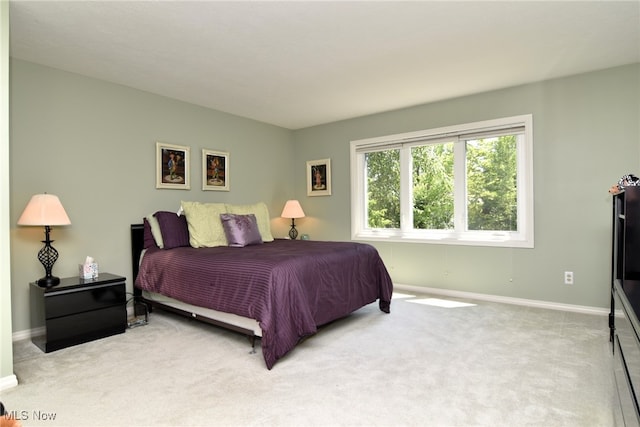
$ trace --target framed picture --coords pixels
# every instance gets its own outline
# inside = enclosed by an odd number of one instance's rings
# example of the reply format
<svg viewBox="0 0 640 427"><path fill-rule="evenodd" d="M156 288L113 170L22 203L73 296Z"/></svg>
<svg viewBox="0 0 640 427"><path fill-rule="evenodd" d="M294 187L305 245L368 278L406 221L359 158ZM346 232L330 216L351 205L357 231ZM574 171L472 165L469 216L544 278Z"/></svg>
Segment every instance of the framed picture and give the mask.
<svg viewBox="0 0 640 427"><path fill-rule="evenodd" d="M190 165L190 148L186 146L174 145L160 142L156 142L156 188L163 189L175 189L190 190L190 179L189 175Z"/></svg>
<svg viewBox="0 0 640 427"><path fill-rule="evenodd" d="M307 196L327 196L331 195L331 168L330 159L307 161Z"/></svg>
<svg viewBox="0 0 640 427"><path fill-rule="evenodd" d="M230 191L229 160L229 153L225 152L221 152L204 149L202 151L202 177L203 181L202 186L202 190L225 191Z"/></svg>

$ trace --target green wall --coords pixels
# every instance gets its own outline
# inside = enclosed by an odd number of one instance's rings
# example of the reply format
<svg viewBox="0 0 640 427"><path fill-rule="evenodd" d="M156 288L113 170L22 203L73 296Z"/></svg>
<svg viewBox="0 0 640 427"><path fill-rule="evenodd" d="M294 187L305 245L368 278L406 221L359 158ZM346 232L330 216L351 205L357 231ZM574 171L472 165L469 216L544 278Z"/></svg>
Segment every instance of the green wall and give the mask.
<svg viewBox="0 0 640 427"><path fill-rule="evenodd" d="M71 226L54 228L52 232L53 246L61 253L52 273L60 277L77 275L78 266L88 254L97 260L100 270L126 276L131 289L131 268L129 224L141 222L144 216L157 210L177 211L181 200L238 203L266 202L270 211L275 236L285 236L288 222L278 217L285 201L294 196L290 166L293 162L291 131L122 86L17 60L11 59L11 172L11 230L13 331L24 331L30 329L28 284L45 274L36 256L45 235L41 227L17 227L17 219L33 194L47 192L59 196L72 222ZM191 190L155 189L155 157L156 141L189 146L191 150ZM202 191L201 152L204 148L230 152L230 192Z"/></svg>
<svg viewBox="0 0 640 427"><path fill-rule="evenodd" d="M375 243L396 283L595 307L606 307L609 301L610 243L610 198L606 190L623 175L630 172L639 174L640 144L640 64L607 70L485 93L303 129L295 132L296 192L305 211L310 217L299 220L299 229L313 238L341 240L350 238L349 142L353 140L523 114L532 113L534 126L534 173L535 249L518 249L407 243ZM305 161L329 157L332 163L333 194L329 197L305 197ZM576 283L571 286L563 284L563 271L574 271Z"/></svg>
<svg viewBox="0 0 640 427"><path fill-rule="evenodd" d="M176 210L181 199L243 203L265 200L270 208L275 235L285 236L289 221L277 218L287 198L298 197L308 217L296 221L300 232L319 240L349 240L350 234L349 141L371 137L522 114L534 114L535 249L521 249L389 243L376 244L396 283L604 308L608 303L610 208L607 190L623 173L639 172L640 64L475 95L293 131L288 130L105 82L17 60L11 61L11 135L10 170L11 250L13 332L29 330L28 283L43 275L42 267L36 259L43 233L39 228L19 227L14 224L31 195L46 191L60 196L73 225L54 229L52 238L61 255L53 272L62 277L77 274L77 264L89 254L99 261L100 270L125 275L131 283L128 224L139 222L142 216L159 209ZM155 189L155 141L191 146L191 191ZM231 192L200 191L201 148L230 151ZM333 195L326 197L306 197L306 160L332 158ZM576 283L572 286L562 284L564 270L574 270Z"/></svg>

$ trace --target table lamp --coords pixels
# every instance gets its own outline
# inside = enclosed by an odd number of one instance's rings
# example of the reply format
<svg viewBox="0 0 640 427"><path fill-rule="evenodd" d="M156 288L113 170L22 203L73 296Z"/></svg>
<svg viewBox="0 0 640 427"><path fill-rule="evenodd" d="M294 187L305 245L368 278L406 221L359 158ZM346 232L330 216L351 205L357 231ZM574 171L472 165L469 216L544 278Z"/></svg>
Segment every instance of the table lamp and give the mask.
<svg viewBox="0 0 640 427"><path fill-rule="evenodd" d="M45 226L45 240L41 241L46 245L38 252L38 258L45 269L45 276L38 280L37 283L40 287L52 287L58 285L61 280L57 277L52 275L52 269L54 264L58 258L58 253L56 249L51 246L52 241L50 237L51 226L70 225L70 221L58 197L47 193L34 195L29 202L18 221L18 225L29 226Z"/></svg>
<svg viewBox="0 0 640 427"><path fill-rule="evenodd" d="M295 219L305 217L304 213L298 200L288 200L285 205L281 215L281 217L286 218L290 218L292 222L291 223L291 228L289 232L289 237L293 240L297 239L298 233L295 227Z"/></svg>

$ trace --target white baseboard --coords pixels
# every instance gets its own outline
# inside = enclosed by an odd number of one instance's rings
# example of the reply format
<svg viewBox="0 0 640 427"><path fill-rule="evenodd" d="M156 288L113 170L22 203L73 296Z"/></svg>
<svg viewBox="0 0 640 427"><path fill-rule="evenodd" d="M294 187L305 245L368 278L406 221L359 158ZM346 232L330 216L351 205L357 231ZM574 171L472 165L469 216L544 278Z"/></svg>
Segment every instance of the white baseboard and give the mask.
<svg viewBox="0 0 640 427"><path fill-rule="evenodd" d="M12 335L12 341L14 342L27 339L30 339L35 336L42 335L45 333L45 327L43 326L37 328L29 329L21 331L14 332Z"/></svg>
<svg viewBox="0 0 640 427"><path fill-rule="evenodd" d="M510 297L486 294L468 292L445 289L400 284L394 283L394 289L425 294L432 294L458 298L478 300L533 307L557 310L581 313L601 315L608 315L610 310L605 308L593 307L551 302Z"/></svg>
<svg viewBox="0 0 640 427"><path fill-rule="evenodd" d="M18 385L17 377L14 375L4 377L0 378L0 391L8 389L14 387Z"/></svg>

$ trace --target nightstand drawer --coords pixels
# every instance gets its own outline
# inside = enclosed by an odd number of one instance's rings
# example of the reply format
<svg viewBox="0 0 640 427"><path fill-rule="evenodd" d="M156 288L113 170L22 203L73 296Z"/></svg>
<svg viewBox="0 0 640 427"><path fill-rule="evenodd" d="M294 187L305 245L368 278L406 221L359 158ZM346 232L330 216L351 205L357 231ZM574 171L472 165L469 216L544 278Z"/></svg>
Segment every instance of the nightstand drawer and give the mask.
<svg viewBox="0 0 640 427"><path fill-rule="evenodd" d="M76 344L108 336L117 333L125 332L126 326L126 311L123 305L104 309L85 312L71 316L66 316L52 319L47 322L47 338L50 344L60 343L64 343L63 347L72 344Z"/></svg>
<svg viewBox="0 0 640 427"><path fill-rule="evenodd" d="M93 310L98 310L116 305L124 306L126 299L125 283L117 283L115 284L106 284L81 291L75 290L65 290L58 292L49 293L45 301L45 313L46 319L50 319Z"/></svg>

